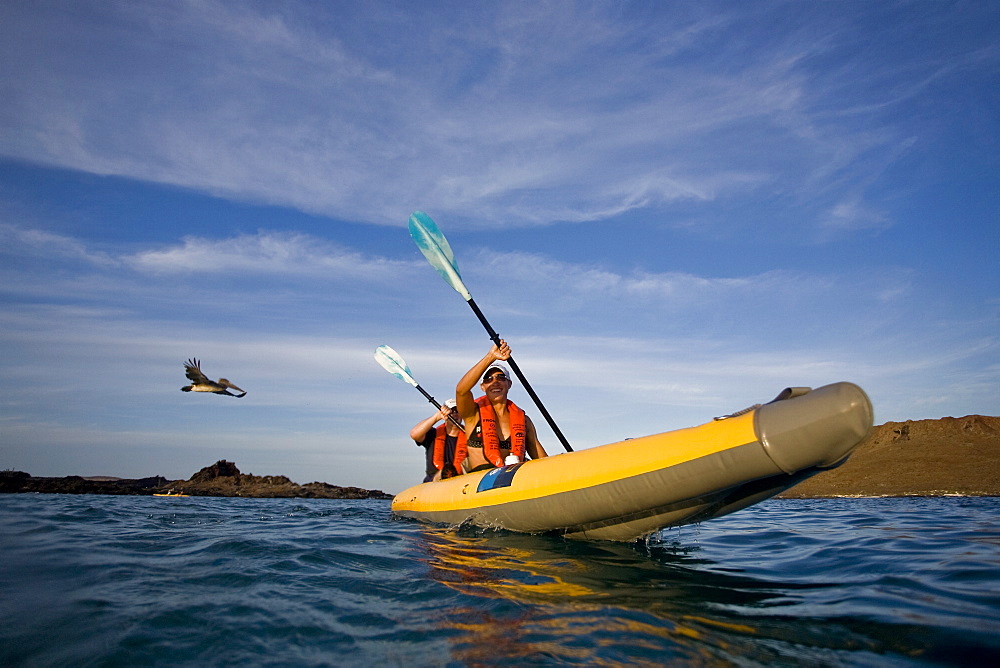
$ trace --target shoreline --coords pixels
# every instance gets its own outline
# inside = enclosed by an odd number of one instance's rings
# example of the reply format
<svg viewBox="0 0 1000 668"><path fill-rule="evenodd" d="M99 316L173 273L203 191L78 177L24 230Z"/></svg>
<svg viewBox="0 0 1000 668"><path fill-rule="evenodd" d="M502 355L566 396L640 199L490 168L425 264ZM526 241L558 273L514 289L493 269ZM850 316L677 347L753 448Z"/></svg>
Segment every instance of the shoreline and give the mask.
<svg viewBox="0 0 1000 668"><path fill-rule="evenodd" d="M221 460L210 466L202 469L187 480L169 480L161 476L136 479L127 479L110 476L68 476L60 478L34 477L27 473L12 471L0 471L0 493L50 493L127 495L150 496L175 492L174 498L182 494L189 497L198 496L256 498L301 498L352 499L391 499L392 495L379 490L337 486L322 482L312 482L301 486L284 476L258 476L240 472L234 463Z"/></svg>
<svg viewBox="0 0 1000 668"><path fill-rule="evenodd" d="M817 474L775 497L783 499L937 497L1000 497L1000 417L969 415L964 417L887 423L873 427L866 438L842 464ZM144 495L162 494L171 490L191 496L277 498L391 499L394 495L378 490L336 486L318 481L300 485L283 476L258 476L241 473L234 463L221 460L195 473L189 480L168 480L160 476L138 479L124 479L111 476L68 476L61 478L34 477L20 471L0 471L0 493L46 493Z"/></svg>

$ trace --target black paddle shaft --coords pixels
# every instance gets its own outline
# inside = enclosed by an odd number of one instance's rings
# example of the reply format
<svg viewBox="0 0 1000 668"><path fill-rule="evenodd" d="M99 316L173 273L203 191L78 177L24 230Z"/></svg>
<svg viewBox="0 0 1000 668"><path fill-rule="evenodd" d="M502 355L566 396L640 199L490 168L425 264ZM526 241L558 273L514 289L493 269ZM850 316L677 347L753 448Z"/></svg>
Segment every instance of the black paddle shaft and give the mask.
<svg viewBox="0 0 1000 668"><path fill-rule="evenodd" d="M440 410L442 407L434 398L433 396L428 393L417 383L416 387L428 400L431 403ZM464 426L456 419L449 414L448 418L455 426L464 431Z"/></svg>
<svg viewBox="0 0 1000 668"><path fill-rule="evenodd" d="M567 452L572 452L573 449L546 409L512 357L506 360L520 380L528 393L556 436ZM468 303L488 333L492 341L499 347L501 341L499 335L491 326L474 300L470 297Z"/></svg>

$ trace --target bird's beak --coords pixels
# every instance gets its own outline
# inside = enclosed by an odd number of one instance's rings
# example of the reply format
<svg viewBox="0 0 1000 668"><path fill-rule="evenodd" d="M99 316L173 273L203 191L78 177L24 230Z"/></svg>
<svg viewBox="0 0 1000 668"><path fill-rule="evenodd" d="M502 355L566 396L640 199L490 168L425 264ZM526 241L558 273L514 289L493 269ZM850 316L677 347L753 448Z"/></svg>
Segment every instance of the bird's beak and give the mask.
<svg viewBox="0 0 1000 668"><path fill-rule="evenodd" d="M221 379L220 378L220 382L224 382L224 383L228 388L233 389L239 392L244 392L245 394L245 391L240 388L227 380Z"/></svg>

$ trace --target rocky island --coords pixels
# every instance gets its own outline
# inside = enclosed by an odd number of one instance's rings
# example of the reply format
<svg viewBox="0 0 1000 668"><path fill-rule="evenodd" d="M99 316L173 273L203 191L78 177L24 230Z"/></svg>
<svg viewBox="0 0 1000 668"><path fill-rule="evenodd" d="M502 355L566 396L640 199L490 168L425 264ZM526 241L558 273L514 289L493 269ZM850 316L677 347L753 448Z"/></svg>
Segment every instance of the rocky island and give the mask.
<svg viewBox="0 0 1000 668"><path fill-rule="evenodd" d="M235 463L221 460L195 473L189 480L168 480L160 476L138 479L123 479L108 477L85 478L78 476L55 478L34 477L26 473L10 471L0 472L0 492L23 492L134 495L151 495L172 492L193 496L268 498L384 499L393 497L380 490L370 490L353 487L342 487L316 481L301 486L284 476L258 476L241 473Z"/></svg>

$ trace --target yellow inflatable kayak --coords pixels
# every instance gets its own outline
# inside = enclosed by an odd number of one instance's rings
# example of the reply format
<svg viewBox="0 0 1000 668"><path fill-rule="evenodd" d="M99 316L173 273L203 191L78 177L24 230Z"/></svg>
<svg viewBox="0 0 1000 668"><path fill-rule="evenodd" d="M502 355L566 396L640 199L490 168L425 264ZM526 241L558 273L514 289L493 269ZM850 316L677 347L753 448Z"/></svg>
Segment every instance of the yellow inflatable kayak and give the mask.
<svg viewBox="0 0 1000 668"><path fill-rule="evenodd" d="M811 390L807 388L787 388L773 401L700 426L647 436L414 486L396 495L391 506L396 516L452 525L466 524L529 533L557 533L571 538L633 541L666 527L701 521L725 515L771 497L828 468L840 465L864 438L874 422L871 401L859 386L849 383L837 383Z"/></svg>

